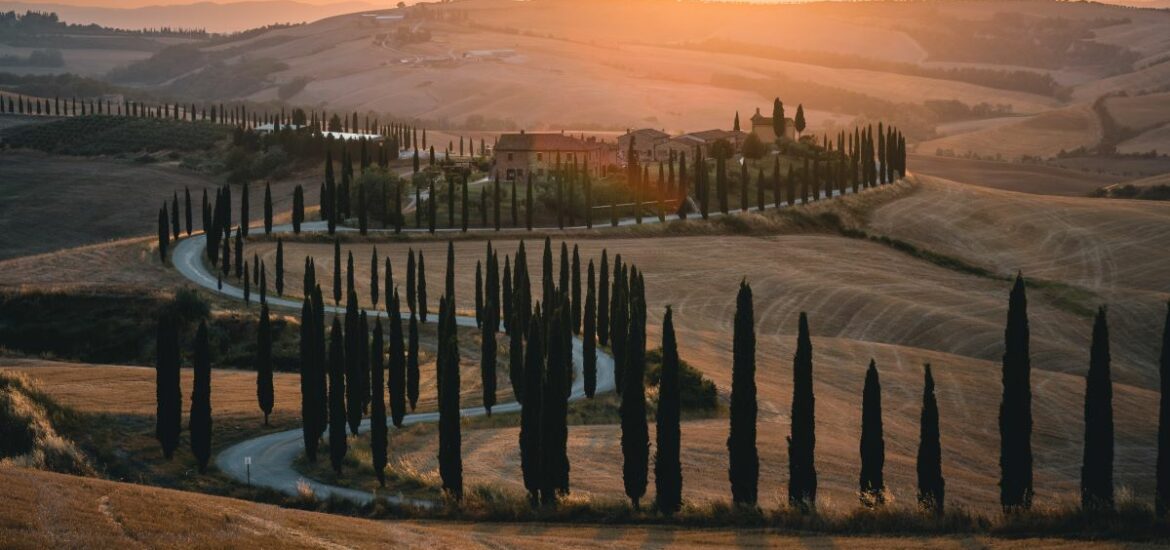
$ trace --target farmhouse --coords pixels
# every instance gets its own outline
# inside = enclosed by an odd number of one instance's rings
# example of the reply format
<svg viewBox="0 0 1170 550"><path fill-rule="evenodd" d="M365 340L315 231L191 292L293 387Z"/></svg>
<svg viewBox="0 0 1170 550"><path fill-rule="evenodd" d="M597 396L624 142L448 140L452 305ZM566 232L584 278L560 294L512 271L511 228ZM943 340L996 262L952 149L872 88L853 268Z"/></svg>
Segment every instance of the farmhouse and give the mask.
<svg viewBox="0 0 1170 550"><path fill-rule="evenodd" d="M648 128L628 131L617 139L618 147L618 154L624 162L630 147L631 140L633 141L634 147L640 161L647 162L664 161L668 160L669 151L665 146L670 139L670 135L664 131Z"/></svg>
<svg viewBox="0 0 1170 550"><path fill-rule="evenodd" d="M603 166L617 164L616 147L593 138L581 139L557 133L530 133L522 132L501 135L493 150L494 158L493 176L508 181L526 178L529 174L537 178L543 177L550 171L556 168L558 160L564 165L572 165L575 161L579 168L594 176L600 175Z"/></svg>
<svg viewBox="0 0 1170 550"><path fill-rule="evenodd" d="M776 139L776 135L774 130L772 117L766 117L762 115L759 108L757 108L755 114L751 117L752 131L763 143L773 143ZM791 140L796 140L796 133L794 120L789 117L785 117L784 137Z"/></svg>

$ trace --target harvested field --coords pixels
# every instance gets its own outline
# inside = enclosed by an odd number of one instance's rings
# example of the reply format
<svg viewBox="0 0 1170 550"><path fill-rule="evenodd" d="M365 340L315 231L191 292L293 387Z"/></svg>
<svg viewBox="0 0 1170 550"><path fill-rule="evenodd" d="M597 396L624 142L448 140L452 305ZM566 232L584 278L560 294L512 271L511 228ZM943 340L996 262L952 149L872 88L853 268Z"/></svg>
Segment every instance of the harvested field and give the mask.
<svg viewBox="0 0 1170 550"><path fill-rule="evenodd" d="M1050 195L1084 196L1100 187L1123 181L1124 177L1029 163L1003 162L926 155L912 155L907 161L912 173L934 176L978 186L1019 192Z"/></svg>
<svg viewBox="0 0 1170 550"><path fill-rule="evenodd" d="M1096 115L1089 106L1075 106L1062 109L1049 111L1030 117L1022 118L1016 123L990 127L982 130L945 137L920 143L916 150L926 153L933 153L938 150L950 151L961 156L971 153L984 157L1001 158L1005 160L1014 160L1026 155L1045 158L1054 156L1060 152L1096 145L1101 140L1102 130Z"/></svg>

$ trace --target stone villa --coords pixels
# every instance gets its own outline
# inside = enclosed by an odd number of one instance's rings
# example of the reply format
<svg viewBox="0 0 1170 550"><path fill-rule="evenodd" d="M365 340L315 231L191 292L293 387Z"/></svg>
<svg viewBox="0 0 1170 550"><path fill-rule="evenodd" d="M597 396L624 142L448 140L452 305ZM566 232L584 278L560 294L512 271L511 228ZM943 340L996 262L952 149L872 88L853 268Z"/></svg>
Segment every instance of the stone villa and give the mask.
<svg viewBox="0 0 1170 550"><path fill-rule="evenodd" d="M613 144L600 141L593 137L583 139L558 133L528 133L522 130L518 133L502 134L494 148L494 161L493 176L505 181L524 179L530 174L537 179L542 178L557 166L558 157L562 165L573 165L574 161L593 178L599 176L604 166L617 164L617 149Z"/></svg>

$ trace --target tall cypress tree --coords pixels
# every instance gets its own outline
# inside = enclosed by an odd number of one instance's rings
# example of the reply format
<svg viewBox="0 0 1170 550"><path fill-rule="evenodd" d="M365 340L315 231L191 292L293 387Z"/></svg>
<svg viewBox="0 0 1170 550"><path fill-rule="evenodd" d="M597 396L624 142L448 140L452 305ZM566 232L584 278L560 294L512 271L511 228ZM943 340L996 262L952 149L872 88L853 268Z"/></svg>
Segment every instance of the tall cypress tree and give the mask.
<svg viewBox="0 0 1170 550"><path fill-rule="evenodd" d="M205 321L199 325L195 340L192 398L189 423L192 452L196 459L199 472L205 474L211 451L212 422L210 398L210 384L211 368L207 326Z"/></svg>
<svg viewBox="0 0 1170 550"><path fill-rule="evenodd" d="M273 207L270 183L266 182L265 186L264 205L264 225L266 234L271 234L273 223Z"/></svg>
<svg viewBox="0 0 1170 550"><path fill-rule="evenodd" d="M245 239L248 236L250 216L249 197L249 186L247 182L242 185L240 202L241 214L240 222L238 231L240 231Z"/></svg>
<svg viewBox="0 0 1170 550"><path fill-rule="evenodd" d="M1033 492L1033 484L1031 440L1032 422L1031 403L1029 333L1025 284L1022 275L1018 275L1011 291L1005 331L1005 348L1002 371L1003 394L999 414L999 424L1001 439L1000 467L1001 471L1000 492L1001 505L1005 512L1031 508Z"/></svg>
<svg viewBox="0 0 1170 550"><path fill-rule="evenodd" d="M571 312L572 332L575 334L581 334L581 325L583 312L582 306L581 270L581 263L577 244L574 244L572 253L571 276Z"/></svg>
<svg viewBox="0 0 1170 550"><path fill-rule="evenodd" d="M609 267L608 263L607 250L603 248L599 269L597 330L598 342L603 346L608 345L609 341Z"/></svg>
<svg viewBox="0 0 1170 550"><path fill-rule="evenodd" d="M623 454L623 478L625 493L636 510L639 506L639 501L644 495L648 484L649 460L649 438L646 415L644 380L645 362L644 304L641 294L639 278L636 271L632 269L630 275L628 340L626 340L620 412L622 432L621 443Z"/></svg>
<svg viewBox="0 0 1170 550"><path fill-rule="evenodd" d="M497 318L499 314L499 308L496 303L499 294L492 289L487 295L484 310L481 337L481 372L482 402L488 416L491 416L491 408L496 404L496 395L497 347L496 334L499 323ZM489 272L489 287L492 276Z"/></svg>
<svg viewBox="0 0 1170 550"><path fill-rule="evenodd" d="M301 412L303 437L306 458L311 463L315 463L321 428L319 426L323 419L319 415L320 404L316 402L316 388L319 366L315 360L315 313L312 306L310 284L312 275L307 268L301 315L302 322L300 326L299 340Z"/></svg>
<svg viewBox="0 0 1170 550"><path fill-rule="evenodd" d="M406 360L406 372L407 394L410 405L411 411L415 411L419 395L419 382L420 378L419 365L419 334L418 321L416 315L412 312L410 315L408 326L408 344Z"/></svg>
<svg viewBox="0 0 1170 550"><path fill-rule="evenodd" d="M272 353L272 335L268 308L266 304L262 304L257 333L256 369L257 375L257 396L259 406L264 415L264 425L269 426L269 417L273 409L274 399Z"/></svg>
<svg viewBox="0 0 1170 550"><path fill-rule="evenodd" d="M275 277L275 286L278 296L283 296L284 282L284 259L283 240L278 238L276 254Z"/></svg>
<svg viewBox="0 0 1170 550"><path fill-rule="evenodd" d="M167 218L165 200L163 206L159 211L158 216L158 245L160 257L160 261L165 262L167 257L167 253L170 237L167 226Z"/></svg>
<svg viewBox="0 0 1170 550"><path fill-rule="evenodd" d="M439 469L443 491L452 498L457 500L461 499L463 490L462 475L460 410L460 386L459 355L454 312L454 295L440 297L438 325L439 339L438 343L439 429Z"/></svg>
<svg viewBox="0 0 1170 550"><path fill-rule="evenodd" d="M425 323L427 319L428 310L427 305L427 294L426 279L425 260L422 252L420 249L418 256L417 270L418 270L416 283L417 287L416 291L417 295L419 315L420 322Z"/></svg>
<svg viewBox="0 0 1170 550"><path fill-rule="evenodd" d="M941 448L937 400L935 396L933 379L930 364L924 366L924 383L923 398L920 422L920 434L916 465L917 472L918 502L924 509L941 516L944 512L945 500L945 481L942 474L941 461Z"/></svg>
<svg viewBox="0 0 1170 550"><path fill-rule="evenodd" d="M370 350L370 369L371 377L370 381L371 399L370 439L372 466L381 487L385 487L385 467L387 463L388 430L387 426L384 383L383 346L383 332L379 316L375 321L373 338Z"/></svg>
<svg viewBox="0 0 1170 550"><path fill-rule="evenodd" d="M1105 307L1100 307L1093 328L1089 370L1086 379L1086 388L1084 408L1085 429L1084 434L1083 464L1081 474L1081 488L1082 508L1086 510L1111 510L1114 504L1113 485L1114 433L1112 400L1111 363L1108 327Z"/></svg>
<svg viewBox="0 0 1170 550"><path fill-rule="evenodd" d="M484 298L483 287L482 262L477 260L475 274L475 293L474 297L475 317L477 328L482 328L484 325Z"/></svg>
<svg viewBox="0 0 1170 550"><path fill-rule="evenodd" d="M872 507L884 503L884 481L883 474L885 454L881 405L881 389L879 377L875 362L871 359L865 378L862 406L862 429L860 447L861 460L860 487L860 497L863 505Z"/></svg>
<svg viewBox="0 0 1170 550"><path fill-rule="evenodd" d="M567 389L571 364L571 349L567 349L568 339L563 336L568 333L566 305L562 296L554 299L555 306L547 309L546 328L547 361L543 385L541 389L540 450L541 476L540 489L541 501L546 505L554 505L558 495L568 493L569 465L567 455ZM526 388L525 395L535 393L535 388Z"/></svg>
<svg viewBox="0 0 1170 550"><path fill-rule="evenodd" d="M156 437L160 442L164 456L168 460L172 459L174 451L178 447L181 430L181 408L180 365L177 322L172 316L164 314L158 322L156 342Z"/></svg>
<svg viewBox="0 0 1170 550"><path fill-rule="evenodd" d="M1170 302L1168 302L1166 319L1164 325L1159 369L1160 375L1160 395L1158 437L1158 452L1156 466L1156 494L1155 501L1157 517L1161 518L1165 516L1170 507Z"/></svg>
<svg viewBox="0 0 1170 550"><path fill-rule="evenodd" d="M406 295L408 308L412 315L416 313L416 268L415 255L413 249L409 247L406 271Z"/></svg>
<svg viewBox="0 0 1170 550"><path fill-rule="evenodd" d="M180 223L179 204L177 194L177 190L173 194L171 206L171 219L172 237L176 240L180 237L181 231Z"/></svg>
<svg viewBox="0 0 1170 550"><path fill-rule="evenodd" d="M405 350L403 339L402 319L398 292L396 288L393 293L388 297L390 330L388 388L390 399L391 418L396 427L401 427L405 413L407 401L407 372ZM417 326L415 330L417 341Z"/></svg>
<svg viewBox="0 0 1170 550"><path fill-rule="evenodd" d="M817 480L814 458L815 452L815 399L813 391L813 378L812 347L807 317L806 313L800 312L797 347L794 359L794 379L791 415L791 433L787 440L789 457L789 503L809 511L815 507Z"/></svg>
<svg viewBox="0 0 1170 550"><path fill-rule="evenodd" d="M185 212L186 232L187 236L191 236L193 232L193 209L191 196L189 188L185 188Z"/></svg>
<svg viewBox="0 0 1170 550"><path fill-rule="evenodd" d="M361 358L366 355L364 347L360 343L360 312L357 302L357 295L351 290L348 295L345 315L344 330L346 391L346 405L348 426L351 434L357 435L359 430L362 416L363 390L364 386L362 378L361 365Z"/></svg>
<svg viewBox="0 0 1170 550"><path fill-rule="evenodd" d="M587 283L584 314L584 329L582 338L583 368L583 382L585 394L589 398L593 398L596 388L596 335L597 323L596 318L597 302L595 294L595 286L594 264L590 259L587 270Z"/></svg>
<svg viewBox="0 0 1170 550"><path fill-rule="evenodd" d="M341 260L340 245L339 239L335 237L334 246L333 277L333 295L335 302L335 306L339 305L342 294Z"/></svg>
<svg viewBox="0 0 1170 550"><path fill-rule="evenodd" d="M741 282L737 297L737 305L734 324L732 384L730 414L730 432L727 443L729 454L729 476L731 484L733 503L753 506L757 503L759 462L756 444L756 426L758 410L755 377L755 351L756 343L754 323L754 312L752 292L746 280Z"/></svg>
<svg viewBox="0 0 1170 550"><path fill-rule="evenodd" d="M519 441L524 486L530 496L530 501L534 507L539 501L539 493L542 479L541 468L541 404L542 394L540 390L544 375L544 355L542 343L542 321L538 303L536 315L531 316L527 331L527 348L524 355L524 386L529 390L516 395L521 404L521 423ZM515 332L521 332L519 327Z"/></svg>
<svg viewBox="0 0 1170 550"><path fill-rule="evenodd" d="M340 475L344 458L347 452L346 425L345 362L342 328L340 320L335 316L330 333L329 356L329 440L331 465L335 472Z"/></svg>
<svg viewBox="0 0 1170 550"><path fill-rule="evenodd" d="M671 307L667 306L662 329L662 362L658 406L656 413L656 431L657 449L655 457L655 471L656 505L659 511L666 515L671 515L681 508L682 478L680 456L681 441L680 422L680 367L676 340L673 325L673 316Z"/></svg>

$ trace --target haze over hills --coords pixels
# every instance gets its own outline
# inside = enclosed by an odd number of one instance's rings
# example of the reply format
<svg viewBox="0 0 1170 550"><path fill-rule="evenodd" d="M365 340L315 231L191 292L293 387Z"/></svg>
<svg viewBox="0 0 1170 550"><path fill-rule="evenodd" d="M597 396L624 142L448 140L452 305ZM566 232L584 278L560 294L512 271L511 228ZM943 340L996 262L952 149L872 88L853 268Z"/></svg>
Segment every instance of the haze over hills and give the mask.
<svg viewBox="0 0 1170 550"><path fill-rule="evenodd" d="M236 32L272 24L310 22L336 15L372 9L378 5L370 2L349 0L331 3L316 3L293 0L250 0L230 3L209 2L158 4L135 7L126 7L96 4L88 5L45 3L0 2L0 11L13 10L20 12L28 10L55 12L65 21L82 24L95 24L108 27L130 29L172 27L199 28L216 33Z"/></svg>

